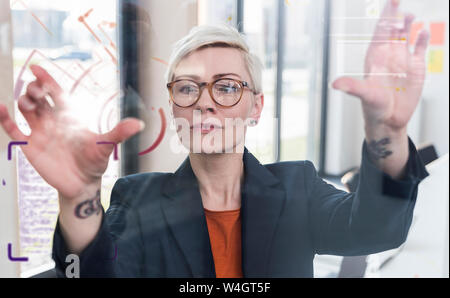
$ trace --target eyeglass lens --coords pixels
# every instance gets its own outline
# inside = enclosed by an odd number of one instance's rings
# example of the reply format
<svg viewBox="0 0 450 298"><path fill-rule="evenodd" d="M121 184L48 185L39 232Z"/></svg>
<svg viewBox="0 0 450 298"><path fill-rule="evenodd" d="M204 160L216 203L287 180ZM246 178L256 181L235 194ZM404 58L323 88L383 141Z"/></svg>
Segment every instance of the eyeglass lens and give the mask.
<svg viewBox="0 0 450 298"><path fill-rule="evenodd" d="M219 104L225 106L231 106L235 104L240 98L242 93L242 89L241 85L237 81L230 79L222 79L214 83L212 87L212 95L214 100ZM185 107L192 105L200 96L200 90L199 85L192 81L188 80L181 80L174 83L172 87L173 100L177 105Z"/></svg>

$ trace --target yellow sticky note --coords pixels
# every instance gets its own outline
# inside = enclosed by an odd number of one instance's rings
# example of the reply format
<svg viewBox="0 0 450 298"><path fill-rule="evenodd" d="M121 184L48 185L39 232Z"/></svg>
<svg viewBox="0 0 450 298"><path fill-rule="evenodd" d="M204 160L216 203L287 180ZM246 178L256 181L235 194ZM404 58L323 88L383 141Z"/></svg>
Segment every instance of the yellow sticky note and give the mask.
<svg viewBox="0 0 450 298"><path fill-rule="evenodd" d="M436 50L431 50L429 51L428 64L428 72L433 73L443 73L444 69L444 50L442 49L434 49Z"/></svg>

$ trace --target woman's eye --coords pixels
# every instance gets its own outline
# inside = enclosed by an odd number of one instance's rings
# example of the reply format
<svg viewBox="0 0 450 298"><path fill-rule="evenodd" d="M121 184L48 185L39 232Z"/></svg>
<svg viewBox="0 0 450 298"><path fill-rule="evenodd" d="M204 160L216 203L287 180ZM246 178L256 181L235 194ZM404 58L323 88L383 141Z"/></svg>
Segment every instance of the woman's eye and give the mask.
<svg viewBox="0 0 450 298"><path fill-rule="evenodd" d="M221 85L222 86L218 86L218 90L221 92L229 93L233 93L237 92L237 88L235 86L231 86Z"/></svg>
<svg viewBox="0 0 450 298"><path fill-rule="evenodd" d="M187 94L195 92L195 88L194 88L191 86L183 86L178 90L182 93Z"/></svg>

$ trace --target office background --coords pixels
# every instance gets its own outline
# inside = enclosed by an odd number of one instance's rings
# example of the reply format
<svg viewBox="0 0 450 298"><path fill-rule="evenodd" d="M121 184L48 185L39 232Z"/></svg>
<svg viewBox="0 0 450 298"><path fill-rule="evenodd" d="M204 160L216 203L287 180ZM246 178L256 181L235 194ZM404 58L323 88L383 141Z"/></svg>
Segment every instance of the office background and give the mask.
<svg viewBox="0 0 450 298"><path fill-rule="evenodd" d="M263 83L265 104L261 122L249 131L247 145L262 163L307 159L313 161L322 176L341 189L340 177L359 165L363 138L363 122L359 100L330 88L330 82L344 74L361 73L366 49L384 1L372 0L183 0L158 1L154 0L97 0L93 1L17 0L1 0L0 7L0 101L7 103L23 131L29 129L16 107L15 101L32 77L27 67L30 63L37 63L47 68L70 94L71 103L80 120L94 131L106 132L123 116L138 116L146 122L146 130L119 148L119 158L112 157L102 185L102 202L107 209L111 188L119 176L137 172L156 171L174 171L186 156L183 152L176 153L171 150L175 132L170 125L170 115L164 77L172 44L188 33L193 26L205 24L230 24L245 34L248 42L264 63ZM448 0L403 0L400 9L417 15L412 33L414 37L421 28L429 29L432 35L428 56L428 73L422 100L409 126L409 134L417 145L432 144L441 160L431 181L421 187L422 197L430 202L419 217L416 227L421 231L423 222L436 231L434 240L440 238L426 254L436 256L433 260L402 271L391 268L391 276L415 277L423 267L430 276L448 275L448 266L437 264L448 255L448 214L440 206L448 203L448 181L441 178L449 173L440 169L445 167L445 157L448 152ZM12 161L6 160L9 138L0 130L0 276L32 276L52 268L50 254L52 230L57 214L56 191L47 185L28 163L19 149L14 148ZM316 262L316 277L337 277L344 264L341 257L319 256ZM374 264L397 254L408 255L408 248L401 252L392 252L371 262L364 260L365 276L383 276ZM9 242L14 256L28 256L28 262L12 262L7 258ZM443 189L436 194L430 190L436 186ZM418 237L418 243L432 240Z"/></svg>

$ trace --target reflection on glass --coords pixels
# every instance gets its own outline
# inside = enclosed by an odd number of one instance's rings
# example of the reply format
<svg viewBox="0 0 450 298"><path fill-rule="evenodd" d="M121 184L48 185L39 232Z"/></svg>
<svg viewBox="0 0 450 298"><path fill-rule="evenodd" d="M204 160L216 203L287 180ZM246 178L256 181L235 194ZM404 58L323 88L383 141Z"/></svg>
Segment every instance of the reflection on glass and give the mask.
<svg viewBox="0 0 450 298"><path fill-rule="evenodd" d="M32 64L42 65L66 91L66 103L78 121L94 132L106 132L117 122L119 118L116 40L116 10L115 1L104 0L98 1L58 1L54 0L40 1L14 0L10 2L11 8L14 46L13 50L14 68L14 96L16 100L24 93L28 83L35 79L28 67ZM21 276L28 276L50 268L52 263L51 256L52 238L58 212L57 192L44 181L34 169L19 149L18 153L18 193L21 255L28 257L29 261L21 263ZM102 195L104 207L108 208L110 193L119 173L119 162L115 161L111 160L103 178ZM20 112L16 109L16 120L21 130L26 133L30 132L28 125Z"/></svg>
<svg viewBox="0 0 450 298"><path fill-rule="evenodd" d="M317 127L318 122L315 116L319 107L320 79L322 64L321 60L323 27L321 20L323 16L323 1L291 1L285 10L285 33L283 81L281 105L281 160L302 160L307 159L316 161L316 153L318 132Z"/></svg>
<svg viewBox="0 0 450 298"><path fill-rule="evenodd" d="M264 68L262 75L264 98L264 108L258 125L248 130L246 144L250 151L258 158L261 163L267 163L274 162L275 156L274 146L275 142L275 134L277 122L274 118L275 112L275 102L276 56L277 42L276 44L277 5L277 1L269 0L246 0L244 3L244 30L250 49L258 55L263 62Z"/></svg>
<svg viewBox="0 0 450 298"><path fill-rule="evenodd" d="M201 0L197 0L198 12L198 25L222 25L227 24L233 26L237 25L237 0L223 0L219 1Z"/></svg>

